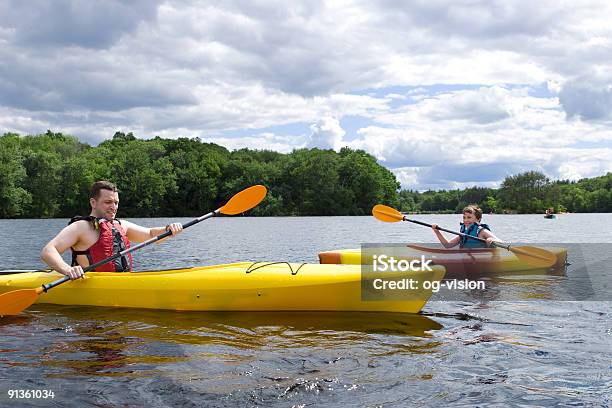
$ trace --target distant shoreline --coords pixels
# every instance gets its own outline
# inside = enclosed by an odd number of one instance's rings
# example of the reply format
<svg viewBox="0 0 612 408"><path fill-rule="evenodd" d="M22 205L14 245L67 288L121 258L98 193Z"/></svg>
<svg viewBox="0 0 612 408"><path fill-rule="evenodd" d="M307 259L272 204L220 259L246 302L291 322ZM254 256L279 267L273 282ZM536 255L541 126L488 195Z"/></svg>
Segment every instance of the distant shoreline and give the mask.
<svg viewBox="0 0 612 408"><path fill-rule="evenodd" d="M254 216L369 216L375 204L384 204L410 214L458 214L468 204L476 204L487 214L543 214L548 207L555 213L612 213L612 173L578 181L552 180L539 171L530 171L505 177L499 188L473 187L456 190L423 191L402 190L395 174L367 152L346 147L336 151L331 149L305 148L286 153L272 151L243 149L231 151L220 145L187 138L169 139L138 139L131 133L116 132L114 136L95 147L80 142L76 137L48 131L44 134L27 136L11 133L0 136L0 149L3 159L3 173L0 179L0 219L70 218L75 215L89 213L89 190L95 180L109 180L118 186L120 198L120 211L127 217L196 217L220 207L238 191L255 184L264 184L268 190L267 198L248 213Z"/></svg>

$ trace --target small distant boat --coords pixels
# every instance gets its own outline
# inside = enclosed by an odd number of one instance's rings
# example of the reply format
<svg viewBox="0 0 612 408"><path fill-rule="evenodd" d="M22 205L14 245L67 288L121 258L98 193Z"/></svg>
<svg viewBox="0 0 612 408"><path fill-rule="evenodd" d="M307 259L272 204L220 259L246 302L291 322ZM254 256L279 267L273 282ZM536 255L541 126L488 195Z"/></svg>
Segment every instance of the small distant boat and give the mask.
<svg viewBox="0 0 612 408"><path fill-rule="evenodd" d="M556 217L556 215L554 214L546 214L545 213L544 218L549 219L555 219Z"/></svg>

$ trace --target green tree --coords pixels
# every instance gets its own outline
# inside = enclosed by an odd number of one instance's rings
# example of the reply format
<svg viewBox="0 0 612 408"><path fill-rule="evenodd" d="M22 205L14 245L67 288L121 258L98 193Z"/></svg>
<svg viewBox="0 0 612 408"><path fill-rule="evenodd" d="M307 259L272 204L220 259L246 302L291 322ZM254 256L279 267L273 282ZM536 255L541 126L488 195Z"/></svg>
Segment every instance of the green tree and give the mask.
<svg viewBox="0 0 612 408"><path fill-rule="evenodd" d="M176 189L167 193L165 197L164 208L171 210L171 215L184 216L197 215L213 209L218 203L219 188L222 175L221 168L227 160L229 153L226 149L218 150L216 145L202 144L199 140L182 138L174 141L160 139L164 145L167 156L172 164L176 178Z"/></svg>
<svg viewBox="0 0 612 408"><path fill-rule="evenodd" d="M25 208L31 203L32 197L29 191L25 189L26 170L23 164L23 157L19 142L19 135L8 133L0 137L0 218L9 218L19 216L24 214Z"/></svg>
<svg viewBox="0 0 612 408"><path fill-rule="evenodd" d="M75 215L86 215L90 213L90 207L88 197L93 182L102 179L108 178L100 175L104 175L104 170L101 164L92 157L94 153L90 147L88 152L70 158L65 161L60 171L60 176L61 182L59 183L58 194L60 207L58 215L64 217L71 217Z"/></svg>
<svg viewBox="0 0 612 408"><path fill-rule="evenodd" d="M416 212L420 210L419 201L419 194L417 191L407 190L401 190L398 195L399 195L399 210L402 212Z"/></svg>
<svg viewBox="0 0 612 408"><path fill-rule="evenodd" d="M109 179L118 185L120 192L120 214L124 217L141 217L166 216L170 211L162 206L166 194L176 191L176 178L171 161L165 155L165 150L163 144L157 140L137 140L131 141L113 140L108 143L104 142L102 147L108 151L104 154L109 158L109 166L113 171Z"/></svg>
<svg viewBox="0 0 612 408"><path fill-rule="evenodd" d="M352 150L346 147L341 149L338 171L339 188L349 191L338 191L345 199L350 200L345 204L349 214L358 215L369 215L373 206L377 204L382 203L395 207L399 205L399 199L397 193L400 186L394 174L377 163L375 158L362 150Z"/></svg>
<svg viewBox="0 0 612 408"><path fill-rule="evenodd" d="M501 206L498 200L493 196L488 196L482 203L481 209L482 207L483 212L488 213L497 213L501 212Z"/></svg>
<svg viewBox="0 0 612 408"><path fill-rule="evenodd" d="M351 201L354 197L346 187L339 187L338 161L336 159L336 153L330 150L309 149L301 149L293 152L289 161L285 180L291 187L291 198L295 207L296 215L343 215L348 214L347 208L351 205Z"/></svg>
<svg viewBox="0 0 612 408"><path fill-rule="evenodd" d="M6 134L0 138L0 217L65 217L89 212L88 194L92 181L103 179L114 181L121 191L120 216L191 216L218 207L239 190L254 184L265 184L268 188L268 197L249 214L256 215L369 215L373 205L383 203L410 212L445 212L460 211L466 204L477 203L487 212L501 212L507 210L521 212L541 212L547 207L575 212L612 211L612 174L575 181L563 180L552 182L541 172L532 171L506 177L499 190L474 186L463 190L417 191L398 191L399 183L392 172L377 163L375 158L363 151L344 148L340 151L313 149L299 149L287 154L264 150L242 149L230 152L223 147L194 138L164 139L157 137L147 140L137 139L133 133L116 132L112 138L95 147L79 142L77 138L48 130L45 134L30 136Z"/></svg>
<svg viewBox="0 0 612 408"><path fill-rule="evenodd" d="M499 194L503 207L515 209L522 213L531 212L541 212L545 209L543 201L546 196L550 181L543 173L535 171L529 171L513 176L506 177L502 183Z"/></svg>
<svg viewBox="0 0 612 408"><path fill-rule="evenodd" d="M25 215L29 217L38 217L49 218L58 216L60 204L59 202L60 196L61 172L63 161L59 154L51 151L27 151L24 156L24 165L27 176L25 182L32 197L31 202L27 208Z"/></svg>

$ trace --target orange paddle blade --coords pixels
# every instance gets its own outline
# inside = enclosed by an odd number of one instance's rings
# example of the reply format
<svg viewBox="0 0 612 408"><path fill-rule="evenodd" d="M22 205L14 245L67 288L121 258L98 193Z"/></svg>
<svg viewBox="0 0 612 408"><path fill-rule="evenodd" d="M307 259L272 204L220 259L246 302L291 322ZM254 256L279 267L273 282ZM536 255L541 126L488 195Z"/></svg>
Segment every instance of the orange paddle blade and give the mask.
<svg viewBox="0 0 612 408"><path fill-rule="evenodd" d="M267 193L266 187L262 185L254 185L243 190L233 196L224 206L220 208L220 213L227 215L233 215L242 213L257 206L265 197Z"/></svg>
<svg viewBox="0 0 612 408"><path fill-rule="evenodd" d="M395 209L391 207L380 204L373 206L372 215L379 220L385 222L396 222L404 220L404 216L400 212Z"/></svg>
<svg viewBox="0 0 612 408"><path fill-rule="evenodd" d="M527 256L532 259L527 260L532 264L536 264L544 268L549 268L557 263L557 256L553 253L543 248L534 247L530 246L523 246L515 247L511 246L509 250L519 257Z"/></svg>
<svg viewBox="0 0 612 408"><path fill-rule="evenodd" d="M0 316L16 315L28 307L35 302L39 294L38 289L22 289L13 291L0 295Z"/></svg>

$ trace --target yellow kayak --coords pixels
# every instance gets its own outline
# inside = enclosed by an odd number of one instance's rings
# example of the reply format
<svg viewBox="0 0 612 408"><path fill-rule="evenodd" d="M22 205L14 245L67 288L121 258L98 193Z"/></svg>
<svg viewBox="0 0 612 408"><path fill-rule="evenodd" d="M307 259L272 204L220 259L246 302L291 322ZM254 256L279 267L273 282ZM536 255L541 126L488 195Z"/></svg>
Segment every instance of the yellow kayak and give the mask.
<svg viewBox="0 0 612 408"><path fill-rule="evenodd" d="M418 313L432 294L431 290L422 287L418 290L406 291L401 300L397 300L397 293L388 300L362 300L361 265L335 265L243 262L239 263L174 270L123 273L111 272L88 272L85 279L68 282L40 295L36 303L177 310L210 311L360 311ZM38 271L0 275L0 294L19 289L31 289L53 281L63 276L56 272L42 272ZM436 266L430 271L411 272L410 277L418 282L442 280L445 272L444 267Z"/></svg>
<svg viewBox="0 0 612 408"><path fill-rule="evenodd" d="M542 267L530 262L528 257L519 258L514 253L502 248L454 249L448 249L437 247L431 247L414 244L409 244L404 247L399 246L389 247L388 251L397 259L408 260L419 260L423 256L427 259L431 259L435 265L443 265L446 269L445 279L465 278L490 274L498 274L531 271L542 271ZM349 249L328 251L319 253L320 264L358 264L372 262L372 254L376 252L373 247L362 260L362 249ZM556 263L552 266L553 269L565 267L567 257L567 249L558 247L552 248L543 248L555 255L557 259Z"/></svg>

